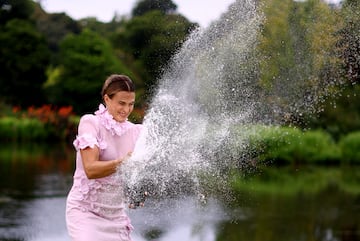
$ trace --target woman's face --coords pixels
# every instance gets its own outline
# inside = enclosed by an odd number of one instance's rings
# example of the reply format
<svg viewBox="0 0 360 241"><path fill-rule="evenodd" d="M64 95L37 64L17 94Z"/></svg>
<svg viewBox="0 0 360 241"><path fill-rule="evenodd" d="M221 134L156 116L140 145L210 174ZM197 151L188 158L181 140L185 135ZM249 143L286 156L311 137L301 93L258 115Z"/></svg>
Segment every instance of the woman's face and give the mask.
<svg viewBox="0 0 360 241"><path fill-rule="evenodd" d="M109 112L117 122L122 122L126 121L128 117L133 110L135 101L135 93L133 92L123 91L119 91L114 95L112 99L110 99L108 95L105 95L104 98L105 103Z"/></svg>

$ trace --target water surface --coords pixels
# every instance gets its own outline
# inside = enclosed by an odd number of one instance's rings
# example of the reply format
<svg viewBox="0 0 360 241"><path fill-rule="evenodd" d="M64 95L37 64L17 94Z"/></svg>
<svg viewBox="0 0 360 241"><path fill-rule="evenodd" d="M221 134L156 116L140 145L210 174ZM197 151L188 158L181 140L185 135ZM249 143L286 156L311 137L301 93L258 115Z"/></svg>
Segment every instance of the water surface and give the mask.
<svg viewBox="0 0 360 241"><path fill-rule="evenodd" d="M148 241L152 240L163 241L240 241L263 240L275 241L320 240L333 241L360 240L360 196L343 191L334 186L330 185L316 193L303 191L293 195L281 195L269 192L265 194L248 191L239 193L235 202L231 202L221 197L209 198L204 202L199 202L197 197L187 196L157 200L147 200L146 207L129 211L129 215L135 228L133 235L134 241ZM74 152L72 148L61 145L48 146L36 145L11 145L0 149L0 240L54 241L69 241L65 223L65 203L66 195L71 185L74 159ZM357 172L346 172L347 178L352 178Z"/></svg>

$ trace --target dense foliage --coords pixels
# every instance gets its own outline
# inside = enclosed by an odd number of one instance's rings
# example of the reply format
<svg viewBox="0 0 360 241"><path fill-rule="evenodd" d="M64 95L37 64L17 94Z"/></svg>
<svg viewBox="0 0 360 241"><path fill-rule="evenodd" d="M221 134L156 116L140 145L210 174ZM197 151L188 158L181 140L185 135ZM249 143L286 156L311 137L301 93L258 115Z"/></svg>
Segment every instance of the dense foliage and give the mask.
<svg viewBox="0 0 360 241"><path fill-rule="evenodd" d="M4 25L0 27L0 57L0 93L2 100L10 104L25 106L29 103L37 104L41 104L45 101L42 86L46 79L44 68L48 64L49 54L45 39L36 29L34 25L24 20L18 19L11 19Z"/></svg>
<svg viewBox="0 0 360 241"><path fill-rule="evenodd" d="M0 58L1 74L0 79L1 101L10 105L18 105L25 108L32 105L39 106L45 104L60 105L72 105L76 113L92 112L99 102L99 90L104 79L110 74L116 72L130 75L135 81L138 91L139 101L136 106L141 109L145 104L145 95L149 95L155 84L163 68L173 54L177 50L195 25L176 12L176 5L171 1L155 1L156 5L151 1L139 1L134 8L134 17L129 19L121 18L116 15L110 23L103 23L91 18L79 20L73 20L64 13L49 14L42 9L40 3L29 0L7 0L0 2L0 29L2 33L0 39Z"/></svg>
<svg viewBox="0 0 360 241"><path fill-rule="evenodd" d="M177 12L177 6L170 0L140 0L134 6L130 17L114 15L113 19L106 24L94 18L75 20L63 13L48 13L43 10L40 2L29 0L6 0L0 2L0 83L1 103L24 108L49 104L57 107L72 106L75 113L79 115L88 112L92 112L100 100L99 92L103 79L112 72L127 73L135 82L138 91L137 95L136 112L139 118L157 85L157 81L173 54L178 50L197 24L191 22ZM273 86L273 80L285 85L290 81L295 86L312 88L320 98L315 102L318 106L314 107L315 116L289 116L301 127L305 122L308 127L325 129L337 140L347 133L360 128L359 73L360 19L359 0L343 0L341 5L330 5L321 0L296 1L288 0L260 0L266 21L262 27L259 50L265 57L260 64L259 83L270 92L282 86ZM286 105L286 98L293 98L297 93L290 90L278 98ZM297 96L299 103L306 104L307 96Z"/></svg>
<svg viewBox="0 0 360 241"><path fill-rule="evenodd" d="M154 10L158 10L166 14L167 13L171 13L175 11L176 11L177 7L171 0L142 0L144 1L139 1L137 5L133 8L132 13L133 16L138 16L143 15L148 12L150 12Z"/></svg>
<svg viewBox="0 0 360 241"><path fill-rule="evenodd" d="M101 101L101 97L100 92L104 79L112 73L122 73L130 75L130 71L113 55L110 43L105 39L88 29L84 29L79 35L67 35L60 45L59 58L61 65L52 71L58 71L58 74L47 84L46 89L48 93L53 93L49 97L53 103L59 106L66 105L70 105L74 107L74 111L78 113L83 113L87 111L94 110ZM77 104L82 102L82 106Z"/></svg>

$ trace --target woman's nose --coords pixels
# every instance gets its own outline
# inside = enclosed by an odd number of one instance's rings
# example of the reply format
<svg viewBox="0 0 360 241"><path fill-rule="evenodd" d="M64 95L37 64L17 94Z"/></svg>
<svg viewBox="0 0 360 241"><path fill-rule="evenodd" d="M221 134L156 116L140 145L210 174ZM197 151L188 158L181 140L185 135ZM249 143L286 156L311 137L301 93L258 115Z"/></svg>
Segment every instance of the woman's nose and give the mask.
<svg viewBox="0 0 360 241"><path fill-rule="evenodd" d="M131 107L129 106L124 106L124 110L127 114L131 109Z"/></svg>

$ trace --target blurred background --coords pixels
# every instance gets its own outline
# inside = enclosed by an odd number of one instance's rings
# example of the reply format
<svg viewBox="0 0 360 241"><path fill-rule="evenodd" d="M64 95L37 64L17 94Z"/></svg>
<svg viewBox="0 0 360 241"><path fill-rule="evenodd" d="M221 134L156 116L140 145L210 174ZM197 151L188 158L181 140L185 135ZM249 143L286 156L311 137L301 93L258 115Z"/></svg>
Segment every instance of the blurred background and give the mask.
<svg viewBox="0 0 360 241"><path fill-rule="evenodd" d="M186 213L176 215L171 225L167 222L154 222L157 218L150 206L130 212L133 222L139 227L134 240L223 240L360 240L360 174L358 169L360 162L360 24L360 0L332 2L317 0L298 1L286 0L258 0L265 19L259 35L258 51L267 57L260 61L260 73L256 81L268 89L275 77L285 85L310 72L315 86L326 86L312 113L284 116L280 127L265 129L260 139L255 140L253 156L246 167L232 170L230 178L232 199L222 198L220 190L215 201L209 200L208 205L198 207L188 199L176 201L174 207L165 203L164 213L176 213L181 209L195 205L195 216ZM131 76L137 88L136 106L129 120L141 124L158 86L158 81L171 59L193 31L203 26L190 20L178 11L178 6L172 0L138 0L127 15L114 14L112 20L104 22L94 17L75 19L63 12L46 12L41 1L23 0L0 0L0 240L68 240L64 220L65 198L72 183L75 153L71 145L76 134L79 118L82 114L95 112L101 100L100 92L104 78L113 73L121 73ZM299 73L288 71L294 66L301 66Z"/></svg>

